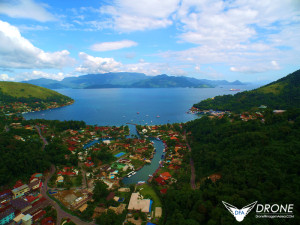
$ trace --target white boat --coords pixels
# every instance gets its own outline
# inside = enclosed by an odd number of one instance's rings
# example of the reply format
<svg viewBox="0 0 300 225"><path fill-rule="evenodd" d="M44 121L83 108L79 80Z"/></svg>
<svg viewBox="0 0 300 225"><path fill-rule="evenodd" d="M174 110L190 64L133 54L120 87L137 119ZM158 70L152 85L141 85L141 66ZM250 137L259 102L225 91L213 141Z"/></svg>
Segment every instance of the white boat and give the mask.
<svg viewBox="0 0 300 225"><path fill-rule="evenodd" d="M133 173L131 174L134 175L137 173L135 172Z"/></svg>
<svg viewBox="0 0 300 225"><path fill-rule="evenodd" d="M129 178L133 175L128 175L127 177Z"/></svg>
<svg viewBox="0 0 300 225"><path fill-rule="evenodd" d="M144 184L146 182L144 181L139 181L138 184Z"/></svg>

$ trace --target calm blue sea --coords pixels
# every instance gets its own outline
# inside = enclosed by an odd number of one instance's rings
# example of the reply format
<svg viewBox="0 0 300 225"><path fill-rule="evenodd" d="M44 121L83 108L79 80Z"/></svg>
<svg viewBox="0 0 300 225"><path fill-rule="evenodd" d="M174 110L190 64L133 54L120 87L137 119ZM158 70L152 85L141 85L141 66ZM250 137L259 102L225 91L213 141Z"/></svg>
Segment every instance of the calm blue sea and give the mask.
<svg viewBox="0 0 300 225"><path fill-rule="evenodd" d="M238 88L242 90L248 90L258 87L253 85L245 85L241 86L225 86L221 87L200 89L196 88L171 88L137 89L124 88L108 89L63 89L55 90L74 99L75 103L72 105L56 109L24 114L25 119L31 119L40 118L54 120L83 120L88 124L107 125L114 126L125 125L126 123L147 124L152 125L180 122L185 122L197 118L197 116L186 113L193 104L205 99L219 95L228 94L235 94L236 92L229 91L230 88Z"/></svg>

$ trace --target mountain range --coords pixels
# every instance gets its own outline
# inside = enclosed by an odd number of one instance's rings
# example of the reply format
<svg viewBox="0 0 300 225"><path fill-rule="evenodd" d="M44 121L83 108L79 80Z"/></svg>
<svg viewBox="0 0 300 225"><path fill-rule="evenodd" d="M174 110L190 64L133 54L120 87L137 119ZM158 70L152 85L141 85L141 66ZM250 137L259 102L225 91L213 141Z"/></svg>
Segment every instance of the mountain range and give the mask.
<svg viewBox="0 0 300 225"><path fill-rule="evenodd" d="M189 77L181 76L169 76L165 74L154 76L148 76L142 73L118 72L120 73L89 74L76 77L69 77L65 78L61 81L43 78L26 81L23 81L23 83L28 83L51 89L69 88L78 89L86 89L109 88L174 88L178 87L201 88L211 88L215 87L219 85L244 85L239 81L229 82L225 80L216 80L198 79Z"/></svg>

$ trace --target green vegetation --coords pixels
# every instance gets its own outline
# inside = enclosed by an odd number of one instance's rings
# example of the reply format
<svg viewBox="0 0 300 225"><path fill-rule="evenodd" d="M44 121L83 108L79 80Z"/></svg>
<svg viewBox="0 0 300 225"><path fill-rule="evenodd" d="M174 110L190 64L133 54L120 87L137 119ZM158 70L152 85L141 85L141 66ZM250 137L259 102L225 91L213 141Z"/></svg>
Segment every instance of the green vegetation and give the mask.
<svg viewBox="0 0 300 225"><path fill-rule="evenodd" d="M0 170L0 186L5 185L11 185L17 180L21 179L27 182L28 178L35 172L43 172L48 169L52 163L56 165L78 165L71 155L69 160L65 159L65 155L70 155L71 153L63 143L61 139L57 137L54 137L51 142L42 149L42 142L36 129L28 130L22 128L26 125L42 124L51 127L53 134L69 129L73 127L81 126L85 127L85 123L80 121L62 121L32 120L26 121L21 118L23 117L16 117L12 118L3 116L0 120L0 153L1 157ZM12 123L20 123L19 127L14 128L8 125Z"/></svg>
<svg viewBox="0 0 300 225"><path fill-rule="evenodd" d="M147 184L144 184L140 186L139 185L137 190L142 194L144 198L146 198L150 197L151 201L152 199L153 201L152 209L155 209L155 207L161 207L162 205L160 198L158 196L151 186Z"/></svg>
<svg viewBox="0 0 300 225"><path fill-rule="evenodd" d="M201 110L208 110L210 109L223 111L228 110L234 112L242 112L252 110L257 110L260 105L265 105L269 108L274 109L283 109L300 108L300 69L291 74L274 82L257 89L251 91L247 91L239 93L232 95L216 96L215 98L207 99L193 106Z"/></svg>
<svg viewBox="0 0 300 225"><path fill-rule="evenodd" d="M62 103L64 102L71 101L72 99L57 92L52 90L37 86L30 84L21 83L15 82L7 82L1 81L0 84L0 100L7 103L8 102L12 102L14 101L25 102L42 101L40 100L47 101L54 101L58 103Z"/></svg>
<svg viewBox="0 0 300 225"><path fill-rule="evenodd" d="M186 124L187 132L191 132L189 139L191 141L192 155L195 165L197 182L200 186L199 190L192 191L183 189L177 186L176 190L169 190L164 199L164 204L166 211L166 224L172 224L176 221L180 224L235 224L235 219L222 204L222 200L228 202L240 208L252 202L257 201L263 204L273 203L282 204L294 203L295 219L286 220L280 219L280 224L296 224L299 219L299 203L300 195L299 191L300 181L298 174L300 157L299 151L300 147L300 109L280 114L273 114L270 110L264 113L265 122L263 123L259 120L253 120L246 122L239 120L233 121L229 118L217 119L211 119L204 117ZM242 224L257 224L256 216L248 216ZM221 178L214 183L211 179L206 178L213 174L220 174ZM272 219L263 219L268 225Z"/></svg>
<svg viewBox="0 0 300 225"><path fill-rule="evenodd" d="M126 215L126 211L125 210L122 214L118 215L112 210L109 210L105 213L101 214L101 216L97 217L96 220L97 224L106 225L119 225L123 223Z"/></svg>

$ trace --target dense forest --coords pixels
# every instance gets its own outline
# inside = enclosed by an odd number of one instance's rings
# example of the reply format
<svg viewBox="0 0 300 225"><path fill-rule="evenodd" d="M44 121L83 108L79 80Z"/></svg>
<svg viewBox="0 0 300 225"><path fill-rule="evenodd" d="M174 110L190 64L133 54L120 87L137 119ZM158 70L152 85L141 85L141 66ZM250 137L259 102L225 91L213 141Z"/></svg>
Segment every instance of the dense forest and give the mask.
<svg viewBox="0 0 300 225"><path fill-rule="evenodd" d="M228 202L240 208L255 201L268 204L282 204L293 203L295 219L256 219L254 214L248 216L242 224L299 224L300 186L299 171L300 153L300 110L293 110L277 115L269 111L265 112L265 122L254 120L246 122L238 120L234 121L228 118L218 119L211 119L204 117L186 124L187 131L191 133L190 138L192 150L192 156L194 160L197 177L197 181L200 187L197 191L177 188L170 190L164 198L166 213L165 224L233 224L237 222L222 204L222 200ZM218 174L222 177L214 183L207 177L213 174Z"/></svg>
<svg viewBox="0 0 300 225"><path fill-rule="evenodd" d="M259 106L264 105L270 108L275 109L283 109L300 108L300 70L298 70L293 73L287 76L269 84L257 89L250 91L241 92L234 95L230 95L218 96L200 102L193 106L202 110L210 110L210 109L223 111L228 110L234 112L242 112L252 110L256 110Z"/></svg>
<svg viewBox="0 0 300 225"><path fill-rule="evenodd" d="M72 159L68 160L65 159L65 155L69 155L70 153L60 138L55 138L47 145L43 151L42 147L42 142L36 130L14 129L6 126L12 122L18 122L25 126L29 124L38 124L42 123L52 127L54 131L60 132L69 129L79 129L79 127L86 127L85 123L81 121L34 120L27 121L22 119L22 117L15 117L12 121L12 118L2 116L0 119L0 153L1 157L0 170L0 186L5 185L9 186L15 182L15 181L20 179L27 182L32 174L38 172L43 172L48 169L52 163L56 165L64 165L73 164ZM15 139L16 135L24 137L23 141Z"/></svg>

